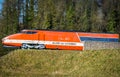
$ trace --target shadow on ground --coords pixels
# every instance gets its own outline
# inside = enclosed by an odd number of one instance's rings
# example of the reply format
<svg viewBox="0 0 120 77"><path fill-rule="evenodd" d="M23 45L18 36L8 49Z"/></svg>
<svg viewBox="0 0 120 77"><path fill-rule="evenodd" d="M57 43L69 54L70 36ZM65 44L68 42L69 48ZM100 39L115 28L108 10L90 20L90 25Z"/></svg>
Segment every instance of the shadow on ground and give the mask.
<svg viewBox="0 0 120 77"><path fill-rule="evenodd" d="M5 48L1 46L0 47L0 57L1 57L9 53L14 50L16 49L14 48Z"/></svg>

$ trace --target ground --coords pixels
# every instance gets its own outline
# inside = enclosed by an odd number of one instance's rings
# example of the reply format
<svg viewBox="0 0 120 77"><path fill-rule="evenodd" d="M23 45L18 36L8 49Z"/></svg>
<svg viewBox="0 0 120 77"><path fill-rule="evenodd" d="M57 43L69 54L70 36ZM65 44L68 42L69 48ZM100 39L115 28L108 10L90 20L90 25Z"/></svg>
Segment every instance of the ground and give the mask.
<svg viewBox="0 0 120 77"><path fill-rule="evenodd" d="M17 50L5 51L1 51L0 64L0 76L3 77L9 77L7 76L14 77L31 77L35 76L44 77L119 77L120 75L120 51L119 49L109 50L101 50L93 51L95 50L89 51L81 51L63 50L35 50L33 49L27 50L15 49Z"/></svg>

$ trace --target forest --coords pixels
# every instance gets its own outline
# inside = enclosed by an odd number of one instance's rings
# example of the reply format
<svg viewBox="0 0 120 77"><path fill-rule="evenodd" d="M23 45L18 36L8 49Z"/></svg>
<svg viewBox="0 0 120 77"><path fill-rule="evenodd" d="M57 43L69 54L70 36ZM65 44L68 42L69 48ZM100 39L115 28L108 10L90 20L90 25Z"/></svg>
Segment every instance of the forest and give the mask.
<svg viewBox="0 0 120 77"><path fill-rule="evenodd" d="M18 32L23 29L40 29L59 30L69 30L73 31L74 30L88 32L94 32L115 33L119 33L120 35L120 0L4 0L0 16L0 31L1 37Z"/></svg>

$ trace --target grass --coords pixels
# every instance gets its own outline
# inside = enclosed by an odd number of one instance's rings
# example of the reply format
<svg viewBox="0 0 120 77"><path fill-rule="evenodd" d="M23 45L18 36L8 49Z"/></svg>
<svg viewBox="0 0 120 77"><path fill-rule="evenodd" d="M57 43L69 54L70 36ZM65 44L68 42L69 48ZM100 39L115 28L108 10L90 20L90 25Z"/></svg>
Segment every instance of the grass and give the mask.
<svg viewBox="0 0 120 77"><path fill-rule="evenodd" d="M44 77L119 77L120 75L120 50L107 50L89 51L77 51L59 50L23 50L17 49L19 50L14 50L0 57L0 76L3 77L31 77L35 76Z"/></svg>

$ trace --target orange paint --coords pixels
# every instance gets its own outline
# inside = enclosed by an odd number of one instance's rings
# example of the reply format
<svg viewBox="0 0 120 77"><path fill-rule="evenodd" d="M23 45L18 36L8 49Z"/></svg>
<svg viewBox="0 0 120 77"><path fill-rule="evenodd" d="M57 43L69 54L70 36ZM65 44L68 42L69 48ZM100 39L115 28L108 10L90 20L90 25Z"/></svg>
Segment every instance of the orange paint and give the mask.
<svg viewBox="0 0 120 77"><path fill-rule="evenodd" d="M73 50L83 50L84 46L84 43L82 41L91 40L94 41L94 39L97 39L99 42L99 38L101 41L100 37L101 38L105 40L107 39L109 40L110 38L110 41L115 40L115 41L119 39L119 35L118 34L114 34L100 33L94 33L78 32L68 32L56 31L40 30L24 30L20 33L15 34L11 35L10 35L2 39L2 43L3 45L12 46L21 47L23 43L24 45L24 43L27 44L44 44L45 46L45 48L54 49L58 49ZM82 36L82 40L81 39Z"/></svg>

